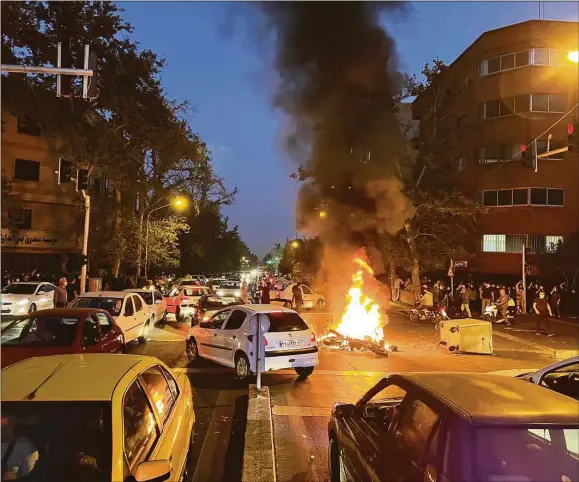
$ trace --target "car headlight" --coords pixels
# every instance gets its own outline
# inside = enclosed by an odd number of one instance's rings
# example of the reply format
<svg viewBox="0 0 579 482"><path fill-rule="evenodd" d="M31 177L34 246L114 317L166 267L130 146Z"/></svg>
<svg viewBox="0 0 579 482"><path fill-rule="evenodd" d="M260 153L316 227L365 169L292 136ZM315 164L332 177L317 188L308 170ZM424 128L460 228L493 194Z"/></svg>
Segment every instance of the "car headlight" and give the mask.
<svg viewBox="0 0 579 482"><path fill-rule="evenodd" d="M241 294L241 292L240 291L236 291L234 294L234 296L235 296L239 297Z"/></svg>
<svg viewBox="0 0 579 482"><path fill-rule="evenodd" d="M17 305L22 306L28 304L29 300L28 297L27 299L23 299L16 302Z"/></svg>

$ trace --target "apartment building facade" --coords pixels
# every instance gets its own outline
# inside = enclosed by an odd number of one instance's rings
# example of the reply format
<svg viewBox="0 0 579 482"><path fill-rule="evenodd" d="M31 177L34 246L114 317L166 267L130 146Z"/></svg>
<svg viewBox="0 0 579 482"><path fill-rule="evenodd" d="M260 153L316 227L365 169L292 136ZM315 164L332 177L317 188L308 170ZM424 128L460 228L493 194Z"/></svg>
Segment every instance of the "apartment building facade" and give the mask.
<svg viewBox="0 0 579 482"><path fill-rule="evenodd" d="M451 107L453 124L447 127L453 131L457 139L448 157L457 172L457 179L467 193L480 201L489 211L480 218L478 236L472 247L477 256L469 262L469 270L482 273L516 274L521 272L521 255L524 244L530 253L539 252L548 246L579 231L579 157L577 152L557 154L538 161L538 170L523 165L521 150L528 144L527 155L532 158L534 145L528 143L537 138L537 152L542 153L567 145L567 125L579 119L579 66L567 59L568 52L579 50L579 23L573 22L531 20L484 33L451 64L445 74L443 84L461 87L461 93ZM413 102L413 117L419 121L433 107L426 96L420 96ZM533 273L539 274L534 266Z"/></svg>
<svg viewBox="0 0 579 482"><path fill-rule="evenodd" d="M66 269L71 257L79 255L82 245L82 222L84 218L83 205L74 183L58 185L59 156L57 152L58 139L44 135L38 126L3 111L2 116L3 127L1 148L3 185L8 187L3 194L2 205L3 220L8 217L7 210L17 205L18 211L14 224L2 226L1 237L1 258L3 270L12 270L16 273L29 273L36 268L42 271L57 271ZM6 198L11 198L13 206L9 206Z"/></svg>

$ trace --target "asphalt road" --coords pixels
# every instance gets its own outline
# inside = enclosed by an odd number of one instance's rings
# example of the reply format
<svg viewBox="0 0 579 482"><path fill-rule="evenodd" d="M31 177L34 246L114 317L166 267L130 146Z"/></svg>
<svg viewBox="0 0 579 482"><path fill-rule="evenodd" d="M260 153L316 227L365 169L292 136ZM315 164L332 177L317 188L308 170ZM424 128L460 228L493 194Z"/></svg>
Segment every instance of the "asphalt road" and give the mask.
<svg viewBox="0 0 579 482"><path fill-rule="evenodd" d="M533 339L519 338L495 329L494 344L495 355L456 355L438 346L438 334L431 325L410 323L404 313L390 312L390 323L385 331L387 340L400 350L385 358L366 352L349 352L324 348L320 352L320 364L307 380L299 380L291 369L263 375L263 383L270 388L272 406L278 482L327 481L327 424L331 407L335 401L355 401L387 373L405 371L490 371L515 368L539 368L554 361ZM233 371L207 361L191 367L184 351L187 325L171 322L162 330L155 327L147 344L131 344L128 352L154 356L162 360L173 369L187 371L192 384L196 420L194 446L192 461L194 482L213 481L234 482L240 480L247 405L247 384L234 380Z"/></svg>

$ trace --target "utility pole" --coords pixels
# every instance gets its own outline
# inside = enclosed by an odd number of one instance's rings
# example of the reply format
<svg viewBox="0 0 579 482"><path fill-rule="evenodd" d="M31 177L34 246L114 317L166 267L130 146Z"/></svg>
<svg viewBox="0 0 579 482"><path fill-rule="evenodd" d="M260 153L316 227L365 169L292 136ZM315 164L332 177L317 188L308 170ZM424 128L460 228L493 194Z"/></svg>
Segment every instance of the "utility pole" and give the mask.
<svg viewBox="0 0 579 482"><path fill-rule="evenodd" d="M82 251L83 263L81 267L80 286L80 295L84 294L86 290L87 270L88 259L87 261L88 254L88 241L90 221L90 209L91 205L90 200L90 195L86 193L86 191L82 189L82 194L84 199L85 215L84 225L83 242L83 247Z"/></svg>
<svg viewBox="0 0 579 482"><path fill-rule="evenodd" d="M527 290L526 279L526 248L525 243L523 243L522 248L522 283L523 287L522 300L522 309L523 313L527 313L526 304L526 294Z"/></svg>

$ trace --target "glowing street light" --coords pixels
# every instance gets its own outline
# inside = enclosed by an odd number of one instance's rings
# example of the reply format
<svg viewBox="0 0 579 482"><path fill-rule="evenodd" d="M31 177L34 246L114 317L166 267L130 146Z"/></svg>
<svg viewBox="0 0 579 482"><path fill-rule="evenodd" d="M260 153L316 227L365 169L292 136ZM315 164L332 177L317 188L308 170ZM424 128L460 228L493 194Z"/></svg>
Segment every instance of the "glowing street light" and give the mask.
<svg viewBox="0 0 579 482"><path fill-rule="evenodd" d="M177 196L171 201L171 205L176 209L178 210L182 210L186 208L188 203L188 202L187 198L181 196Z"/></svg>
<svg viewBox="0 0 579 482"><path fill-rule="evenodd" d="M295 240L293 242L292 240L291 247L295 249L299 248L300 244L299 241Z"/></svg>
<svg viewBox="0 0 579 482"><path fill-rule="evenodd" d="M325 211L320 211L319 213L319 217L323 219L327 217L327 212Z"/></svg>
<svg viewBox="0 0 579 482"><path fill-rule="evenodd" d="M575 50L568 53L567 58L570 61L575 63L579 63L579 51Z"/></svg>

